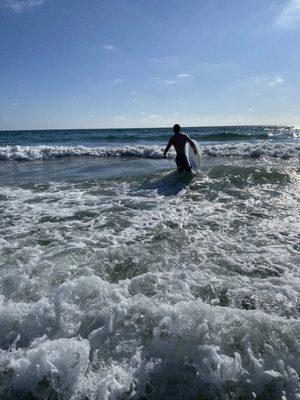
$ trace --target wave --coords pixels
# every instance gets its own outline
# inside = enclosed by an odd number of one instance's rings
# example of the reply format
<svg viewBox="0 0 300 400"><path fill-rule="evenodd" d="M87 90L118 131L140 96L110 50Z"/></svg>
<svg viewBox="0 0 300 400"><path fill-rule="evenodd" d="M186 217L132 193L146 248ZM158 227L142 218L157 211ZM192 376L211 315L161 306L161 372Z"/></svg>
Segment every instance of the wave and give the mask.
<svg viewBox="0 0 300 400"><path fill-rule="evenodd" d="M275 143L267 142L249 144L251 143L226 144L214 145L209 146L205 146L203 153L209 156L214 157L245 157L254 158L267 157L287 159L300 157L300 144L288 142Z"/></svg>
<svg viewBox="0 0 300 400"><path fill-rule="evenodd" d="M122 157L157 158L162 158L162 149L158 146L147 146L141 145L117 147L100 147L72 146L48 146L42 145L40 146L10 146L0 147L0 160L4 161L15 160L19 161L46 160L55 158L68 157L88 156L89 157ZM172 158L172 153L169 154Z"/></svg>
<svg viewBox="0 0 300 400"><path fill-rule="evenodd" d="M10 161L12 160L19 161L47 160L56 158L85 156L90 157L130 157L145 158L160 159L163 155L161 146L155 145L133 145L110 147L98 146L100 147L74 146L49 146L42 145L38 146L6 146L0 147L0 161ZM287 159L300 157L300 144L289 142L276 143L264 142L254 143L223 144L202 146L202 154L211 157L244 157L252 158L269 157ZM168 153L169 158L175 158L175 152Z"/></svg>
<svg viewBox="0 0 300 400"><path fill-rule="evenodd" d="M231 141L255 139L257 140L272 139L297 139L300 135L299 131L283 130L279 131L267 130L260 131L260 130L253 131L249 130L241 131L243 130L234 130L230 131L224 130L207 131L201 132L186 130L186 133L191 136L194 140L205 141ZM103 142L108 143L112 143L116 142L120 143L125 142L131 143L138 142L165 142L169 140L170 136L170 132L168 129L166 132L162 131L144 132L136 131L138 132L97 132L93 134L88 134L83 138L88 143ZM75 136L75 138L73 133L72 139L68 137L59 139L68 142L71 140L83 140L80 135ZM53 141L58 140L54 136Z"/></svg>

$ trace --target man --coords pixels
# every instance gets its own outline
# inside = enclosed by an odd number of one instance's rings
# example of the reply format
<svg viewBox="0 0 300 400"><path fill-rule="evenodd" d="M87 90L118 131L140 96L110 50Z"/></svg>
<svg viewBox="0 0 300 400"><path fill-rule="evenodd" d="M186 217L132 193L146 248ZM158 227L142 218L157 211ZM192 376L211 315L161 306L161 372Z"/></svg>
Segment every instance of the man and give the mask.
<svg viewBox="0 0 300 400"><path fill-rule="evenodd" d="M185 146L186 142L190 143L194 151L196 152L196 148L195 145L189 137L185 134L180 132L180 128L181 129L179 124L175 124L173 127L174 134L170 139L164 151L164 158L166 158L166 155L172 144L175 148L177 155L175 159L177 166L178 171L180 172L184 170L186 171L190 171L191 167L189 166L187 158L185 154Z"/></svg>

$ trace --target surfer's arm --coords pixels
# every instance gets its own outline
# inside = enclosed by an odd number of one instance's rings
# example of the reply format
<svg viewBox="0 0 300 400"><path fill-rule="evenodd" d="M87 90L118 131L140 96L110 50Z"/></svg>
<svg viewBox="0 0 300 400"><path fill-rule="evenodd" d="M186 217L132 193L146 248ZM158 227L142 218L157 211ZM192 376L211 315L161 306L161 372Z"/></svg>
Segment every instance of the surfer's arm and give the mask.
<svg viewBox="0 0 300 400"><path fill-rule="evenodd" d="M167 153L172 145L172 144L171 140L170 140L167 145L163 153L164 153L164 155L165 157Z"/></svg>

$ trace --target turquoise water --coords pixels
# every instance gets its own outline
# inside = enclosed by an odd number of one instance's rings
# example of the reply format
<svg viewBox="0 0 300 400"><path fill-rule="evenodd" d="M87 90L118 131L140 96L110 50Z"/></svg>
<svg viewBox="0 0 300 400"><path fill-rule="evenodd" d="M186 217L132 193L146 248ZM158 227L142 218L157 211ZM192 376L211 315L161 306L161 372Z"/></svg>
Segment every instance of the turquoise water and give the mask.
<svg viewBox="0 0 300 400"><path fill-rule="evenodd" d="M175 171L174 152L165 161L161 153L171 133L169 129L0 132L0 397L7 399L266 399L300 399L300 311L299 152L299 130L287 127L210 127L185 130L203 147L203 167L199 175L183 177Z"/></svg>

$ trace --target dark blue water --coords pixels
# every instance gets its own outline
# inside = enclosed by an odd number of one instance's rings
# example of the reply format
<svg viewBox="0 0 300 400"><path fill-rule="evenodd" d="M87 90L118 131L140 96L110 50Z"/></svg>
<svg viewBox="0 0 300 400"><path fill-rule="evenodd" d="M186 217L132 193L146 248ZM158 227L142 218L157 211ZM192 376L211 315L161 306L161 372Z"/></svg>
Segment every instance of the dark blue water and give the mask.
<svg viewBox="0 0 300 400"><path fill-rule="evenodd" d="M120 143L137 143L141 144L146 143L154 143L155 144L167 141L172 131L168 128L144 128L142 129L106 129L56 130L12 131L0 131L0 146L9 145L36 145L40 144L49 145L53 144L66 145L82 145L93 146ZM282 126L235 126L233 127L201 127L185 128L184 131L194 139L200 142L219 142L234 141L257 140L292 140L300 137L299 130L292 127Z"/></svg>

